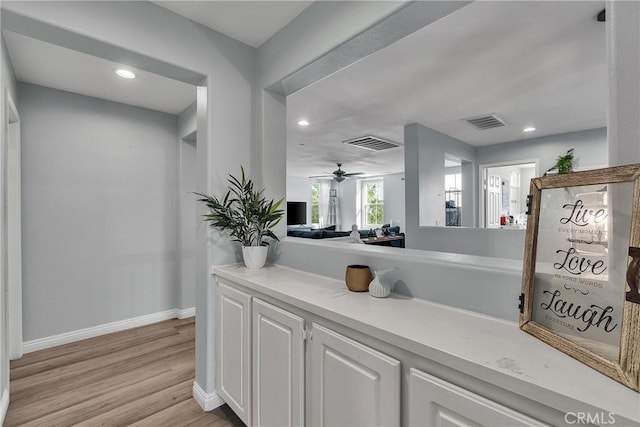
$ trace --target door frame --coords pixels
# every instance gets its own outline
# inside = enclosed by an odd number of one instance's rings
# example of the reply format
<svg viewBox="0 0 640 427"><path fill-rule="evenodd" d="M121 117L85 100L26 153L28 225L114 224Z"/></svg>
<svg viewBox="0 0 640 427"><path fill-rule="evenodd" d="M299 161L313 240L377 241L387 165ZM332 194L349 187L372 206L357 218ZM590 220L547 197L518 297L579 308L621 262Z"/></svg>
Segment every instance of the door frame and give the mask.
<svg viewBox="0 0 640 427"><path fill-rule="evenodd" d="M4 264L6 275L2 280L6 280L6 310L9 359L13 360L22 357L22 254L21 215L21 150L20 117L13 98L7 88L4 89L5 111L4 123L5 127L5 143L3 155L4 162L3 167L4 172L3 181L3 210L4 221L2 225L7 240L3 242L4 248ZM11 162L11 171L9 167Z"/></svg>
<svg viewBox="0 0 640 427"><path fill-rule="evenodd" d="M485 182L488 169L492 168L509 166L513 166L525 164L535 164L535 176L539 176L539 159L520 159L516 160L482 164L478 165L478 193L479 197L478 210L478 216L479 220L478 225L481 228L487 228L486 221L486 186Z"/></svg>

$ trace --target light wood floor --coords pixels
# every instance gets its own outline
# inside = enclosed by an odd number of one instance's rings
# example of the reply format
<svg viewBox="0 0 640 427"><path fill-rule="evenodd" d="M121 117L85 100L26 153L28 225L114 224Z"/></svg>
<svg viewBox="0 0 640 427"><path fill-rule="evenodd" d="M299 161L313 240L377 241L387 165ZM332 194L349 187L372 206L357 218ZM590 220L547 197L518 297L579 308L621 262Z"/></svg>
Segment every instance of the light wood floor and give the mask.
<svg viewBox="0 0 640 427"><path fill-rule="evenodd" d="M194 318L180 320L171 320L28 354L11 363L10 403L4 426L126 426L244 426L238 417L225 405L211 412L203 412L191 396L194 377Z"/></svg>

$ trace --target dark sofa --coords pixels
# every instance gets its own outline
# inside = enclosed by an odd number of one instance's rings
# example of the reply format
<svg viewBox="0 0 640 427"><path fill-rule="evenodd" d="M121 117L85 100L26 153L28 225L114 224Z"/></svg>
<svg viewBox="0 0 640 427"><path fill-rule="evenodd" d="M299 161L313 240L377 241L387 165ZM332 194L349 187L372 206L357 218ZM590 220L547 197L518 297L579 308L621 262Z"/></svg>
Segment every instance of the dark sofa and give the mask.
<svg viewBox="0 0 640 427"><path fill-rule="evenodd" d="M286 232L288 236L305 238L316 239L321 239L339 237L346 237L350 235L350 231L335 231L335 225L331 226L320 229L309 229L303 228L298 230L296 229L290 229ZM382 227L386 234L393 233L397 235L402 235L400 232L400 227ZM362 239L369 237L370 230L358 230Z"/></svg>
<svg viewBox="0 0 640 427"><path fill-rule="evenodd" d="M335 231L336 225L331 226L319 229L308 229L304 228L300 229L290 229L286 232L288 236L316 239L321 239L339 237L345 237L350 235L350 232L346 231Z"/></svg>

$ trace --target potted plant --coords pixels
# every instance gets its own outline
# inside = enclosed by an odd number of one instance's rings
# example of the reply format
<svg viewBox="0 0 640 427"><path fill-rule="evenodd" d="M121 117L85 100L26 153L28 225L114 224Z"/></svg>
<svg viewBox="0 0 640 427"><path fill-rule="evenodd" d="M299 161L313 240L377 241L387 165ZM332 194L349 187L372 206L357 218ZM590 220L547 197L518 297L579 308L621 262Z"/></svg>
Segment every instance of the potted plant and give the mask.
<svg viewBox="0 0 640 427"><path fill-rule="evenodd" d="M244 261L247 268L260 268L264 266L267 257L269 241L279 240L272 230L282 219L284 211L279 209L284 199L276 200L266 200L263 194L264 190L256 190L252 180L246 178L244 168L241 166L241 175L239 179L230 174L228 179L229 185L228 191L222 199L200 193L194 193L201 197L198 201L204 202L211 212L204 216L204 221L208 221L212 227L229 234L234 240L241 243Z"/></svg>
<svg viewBox="0 0 640 427"><path fill-rule="evenodd" d="M544 176L547 176L548 173L557 170L557 174L564 174L569 173L573 171L573 160L574 156L573 154L574 148L568 150L566 154L558 157L555 165L544 173Z"/></svg>

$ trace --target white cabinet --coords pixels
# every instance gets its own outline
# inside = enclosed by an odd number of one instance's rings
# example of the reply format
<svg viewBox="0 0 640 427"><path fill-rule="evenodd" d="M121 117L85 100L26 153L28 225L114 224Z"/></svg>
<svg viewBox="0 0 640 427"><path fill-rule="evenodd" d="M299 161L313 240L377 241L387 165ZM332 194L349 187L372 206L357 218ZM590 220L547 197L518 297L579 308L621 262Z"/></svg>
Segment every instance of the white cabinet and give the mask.
<svg viewBox="0 0 640 427"><path fill-rule="evenodd" d="M411 368L409 378L409 426L455 427L496 427L543 426L544 424L469 391L435 377L416 369Z"/></svg>
<svg viewBox="0 0 640 427"><path fill-rule="evenodd" d="M218 282L218 305L216 335L216 378L218 394L248 426L398 426L402 425L440 427L489 427L544 426L540 422L514 410L465 389L465 384L455 385L414 368L402 371L401 364L413 364L415 359L394 351L392 346L385 347L395 358L319 324L310 322L311 315L304 311L297 311L297 315L246 293L241 286L223 280Z"/></svg>
<svg viewBox="0 0 640 427"><path fill-rule="evenodd" d="M251 296L227 285L218 283L217 331L216 346L217 356L216 375L218 383L217 391L222 398L240 418L246 425L251 425L250 373L251 363Z"/></svg>
<svg viewBox="0 0 640 427"><path fill-rule="evenodd" d="M253 426L304 426L304 320L300 317L258 299L253 299L253 369L252 376Z"/></svg>
<svg viewBox="0 0 640 427"><path fill-rule="evenodd" d="M400 424L400 389L401 373L399 361L326 328L314 323L312 327L311 356L311 380L310 384L311 416L311 424L315 426L391 426Z"/></svg>

